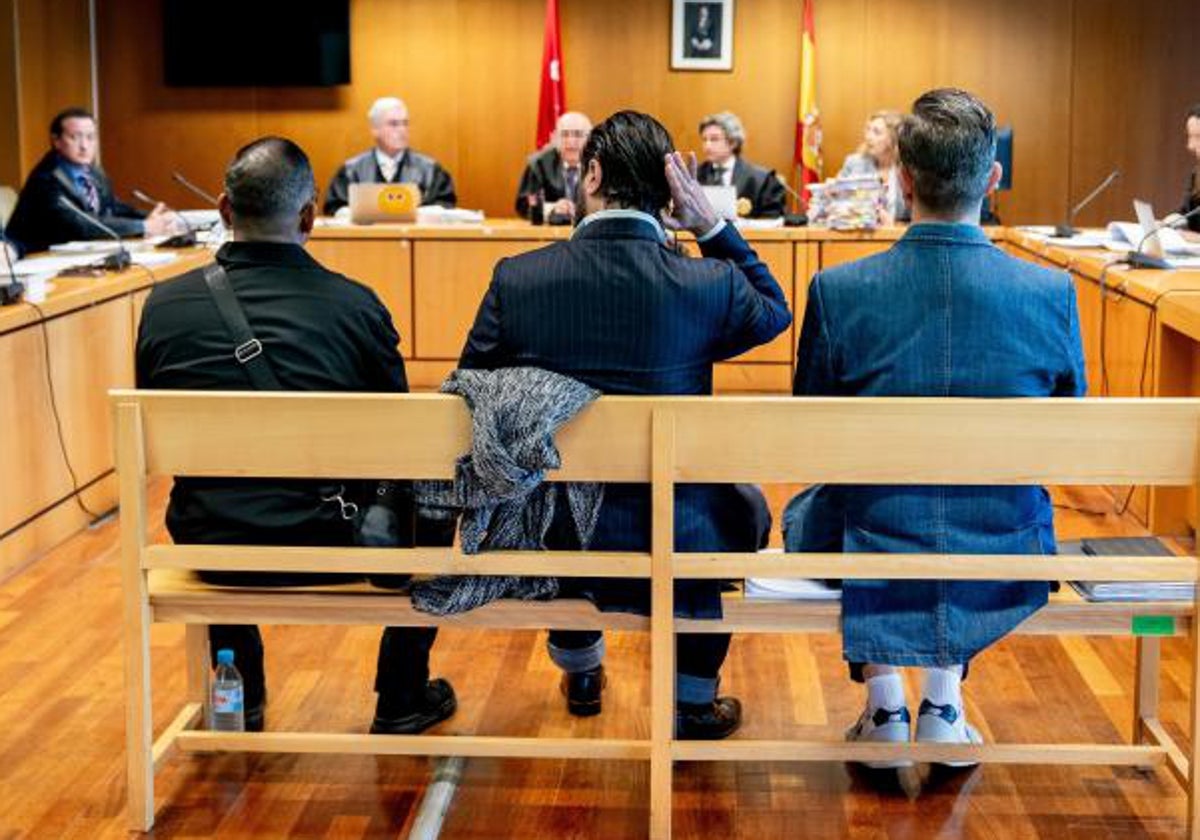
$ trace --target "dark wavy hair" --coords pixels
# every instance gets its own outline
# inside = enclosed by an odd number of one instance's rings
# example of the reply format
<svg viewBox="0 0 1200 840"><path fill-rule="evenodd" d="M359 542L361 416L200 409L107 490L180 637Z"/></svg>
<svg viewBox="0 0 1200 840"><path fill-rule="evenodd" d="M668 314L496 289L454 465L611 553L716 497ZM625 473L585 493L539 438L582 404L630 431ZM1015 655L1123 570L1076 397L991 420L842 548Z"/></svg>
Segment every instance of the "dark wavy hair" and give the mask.
<svg viewBox="0 0 1200 840"><path fill-rule="evenodd" d="M581 166L585 173L594 158L601 167L600 195L611 205L645 212L657 218L670 201L670 191L665 172L665 156L675 150L672 139L666 128L654 118L646 114L628 110L615 113L593 128L582 153Z"/></svg>

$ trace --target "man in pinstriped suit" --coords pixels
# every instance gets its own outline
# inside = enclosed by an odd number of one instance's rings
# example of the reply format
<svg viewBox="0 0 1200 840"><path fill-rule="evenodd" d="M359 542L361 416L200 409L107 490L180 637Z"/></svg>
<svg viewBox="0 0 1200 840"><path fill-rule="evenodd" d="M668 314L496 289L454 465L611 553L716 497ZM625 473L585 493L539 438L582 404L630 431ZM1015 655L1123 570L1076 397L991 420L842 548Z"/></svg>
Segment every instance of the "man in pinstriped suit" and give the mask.
<svg viewBox="0 0 1200 840"><path fill-rule="evenodd" d="M570 240L498 262L461 356L460 368L539 367L574 377L608 394L701 395L712 393L712 365L773 339L792 322L784 294L767 267L734 228L717 218L695 178L696 160L676 153L668 131L649 115L626 111L615 114L593 129L582 155L582 218ZM753 551L764 542L771 518L758 488L724 485L681 485L676 495L676 549L683 551ZM741 707L734 697L718 697L719 670L729 647L729 635L697 634L678 638L677 729L681 738L722 738L740 725ZM598 714L603 683L603 636L598 632L550 631L549 654L563 670L569 711L576 714ZM650 536L649 489L644 485L609 485L591 547L600 550L648 550ZM604 609L648 611L648 582L626 580L563 581ZM677 586L676 613L698 617L720 616L720 582L694 581ZM670 243L663 224L695 234L703 258L689 258ZM568 512L560 510L548 542L555 547L576 548Z"/></svg>

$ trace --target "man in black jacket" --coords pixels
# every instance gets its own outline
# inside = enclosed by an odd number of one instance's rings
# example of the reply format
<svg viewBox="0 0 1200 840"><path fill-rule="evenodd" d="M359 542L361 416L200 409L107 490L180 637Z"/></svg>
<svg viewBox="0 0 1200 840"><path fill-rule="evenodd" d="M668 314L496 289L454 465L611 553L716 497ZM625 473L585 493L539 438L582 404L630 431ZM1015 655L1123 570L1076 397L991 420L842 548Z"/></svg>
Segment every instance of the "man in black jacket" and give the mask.
<svg viewBox="0 0 1200 840"><path fill-rule="evenodd" d="M541 202L547 221L561 220L568 225L574 220L576 195L581 175L580 162L582 151L592 127L588 116L578 112L567 112L562 115L557 122L550 144L528 158L517 192L514 208L520 217L528 217L531 197Z"/></svg>
<svg viewBox="0 0 1200 840"><path fill-rule="evenodd" d="M414 183L421 189L421 205L437 205L454 208L457 200L452 177L434 158L409 149L409 112L404 102L394 96L377 99L367 114L375 144L373 148L348 159L338 168L327 189L323 209L325 215L332 215L349 204L349 188L351 183Z"/></svg>
<svg viewBox="0 0 1200 840"><path fill-rule="evenodd" d="M705 162L700 165L697 176L701 184L708 186L734 186L738 197L738 216L752 218L777 218L785 212L786 192L775 172L748 162L741 158L746 135L741 121L735 114L726 111L706 116L699 125Z"/></svg>
<svg viewBox="0 0 1200 840"><path fill-rule="evenodd" d="M225 174L225 190L219 200L221 216L233 237L216 255L274 376L283 390L405 392L408 388L397 335L389 313L370 289L321 267L303 248L316 214L315 187L310 163L301 148L282 138L264 138L241 149ZM345 546L354 544L353 523L344 517L344 502L364 500L355 482L254 479L176 478L165 522L176 543ZM155 287L145 305L139 331L136 359L138 387L160 389L250 390L254 387L248 370L233 353L235 343L220 316L201 269ZM386 628L381 642L376 679L379 694L372 733L417 733L454 713L456 697L448 682L428 679L428 656L436 631L430 628ZM231 647L244 678L248 728L261 728L265 698L261 637L255 626L212 626L209 633L213 651ZM245 585L300 585L317 582L317 576L299 574L207 573L205 578Z"/></svg>
<svg viewBox="0 0 1200 840"><path fill-rule="evenodd" d="M56 115L50 126L51 148L38 163L26 180L8 226L8 234L30 251L45 251L50 245L75 240L104 239L107 234L61 204L64 198L82 212L93 217L122 237L163 235L172 232L175 226L172 214L160 203L149 215L116 200L109 179L97 163L97 128L93 116L83 108L70 108Z"/></svg>

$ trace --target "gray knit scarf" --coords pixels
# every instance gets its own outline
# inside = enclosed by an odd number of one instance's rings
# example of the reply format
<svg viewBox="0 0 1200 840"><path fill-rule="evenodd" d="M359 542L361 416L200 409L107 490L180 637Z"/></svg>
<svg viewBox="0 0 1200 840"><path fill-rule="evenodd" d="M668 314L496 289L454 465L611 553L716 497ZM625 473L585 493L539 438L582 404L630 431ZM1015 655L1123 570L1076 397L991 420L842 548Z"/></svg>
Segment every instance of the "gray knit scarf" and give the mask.
<svg viewBox="0 0 1200 840"><path fill-rule="evenodd" d="M461 515L460 534L463 553L474 554L489 550L545 550L545 537L551 525L560 493L565 493L580 545L586 549L594 532L603 497L602 483L544 484L545 470L561 467L561 458L552 438L558 429L599 396L600 392L566 376L536 368L508 368L495 371L455 370L439 389L463 397L472 413L472 450L457 460L454 482L418 481L413 485L419 515L435 519ZM415 583L411 589L413 606L421 611L441 615L464 612L500 598L547 599L558 595L558 579L550 577L484 576L445 576Z"/></svg>

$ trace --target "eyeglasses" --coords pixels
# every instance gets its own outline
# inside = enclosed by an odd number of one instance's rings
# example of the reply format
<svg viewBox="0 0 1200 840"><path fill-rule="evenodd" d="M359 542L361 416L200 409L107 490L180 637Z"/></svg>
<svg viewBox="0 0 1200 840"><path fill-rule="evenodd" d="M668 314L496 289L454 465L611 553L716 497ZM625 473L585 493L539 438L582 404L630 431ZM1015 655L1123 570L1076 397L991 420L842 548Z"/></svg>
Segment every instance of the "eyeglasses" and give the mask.
<svg viewBox="0 0 1200 840"><path fill-rule="evenodd" d="M572 139L585 139L589 136L590 132L585 130L561 130L559 133L560 137Z"/></svg>

